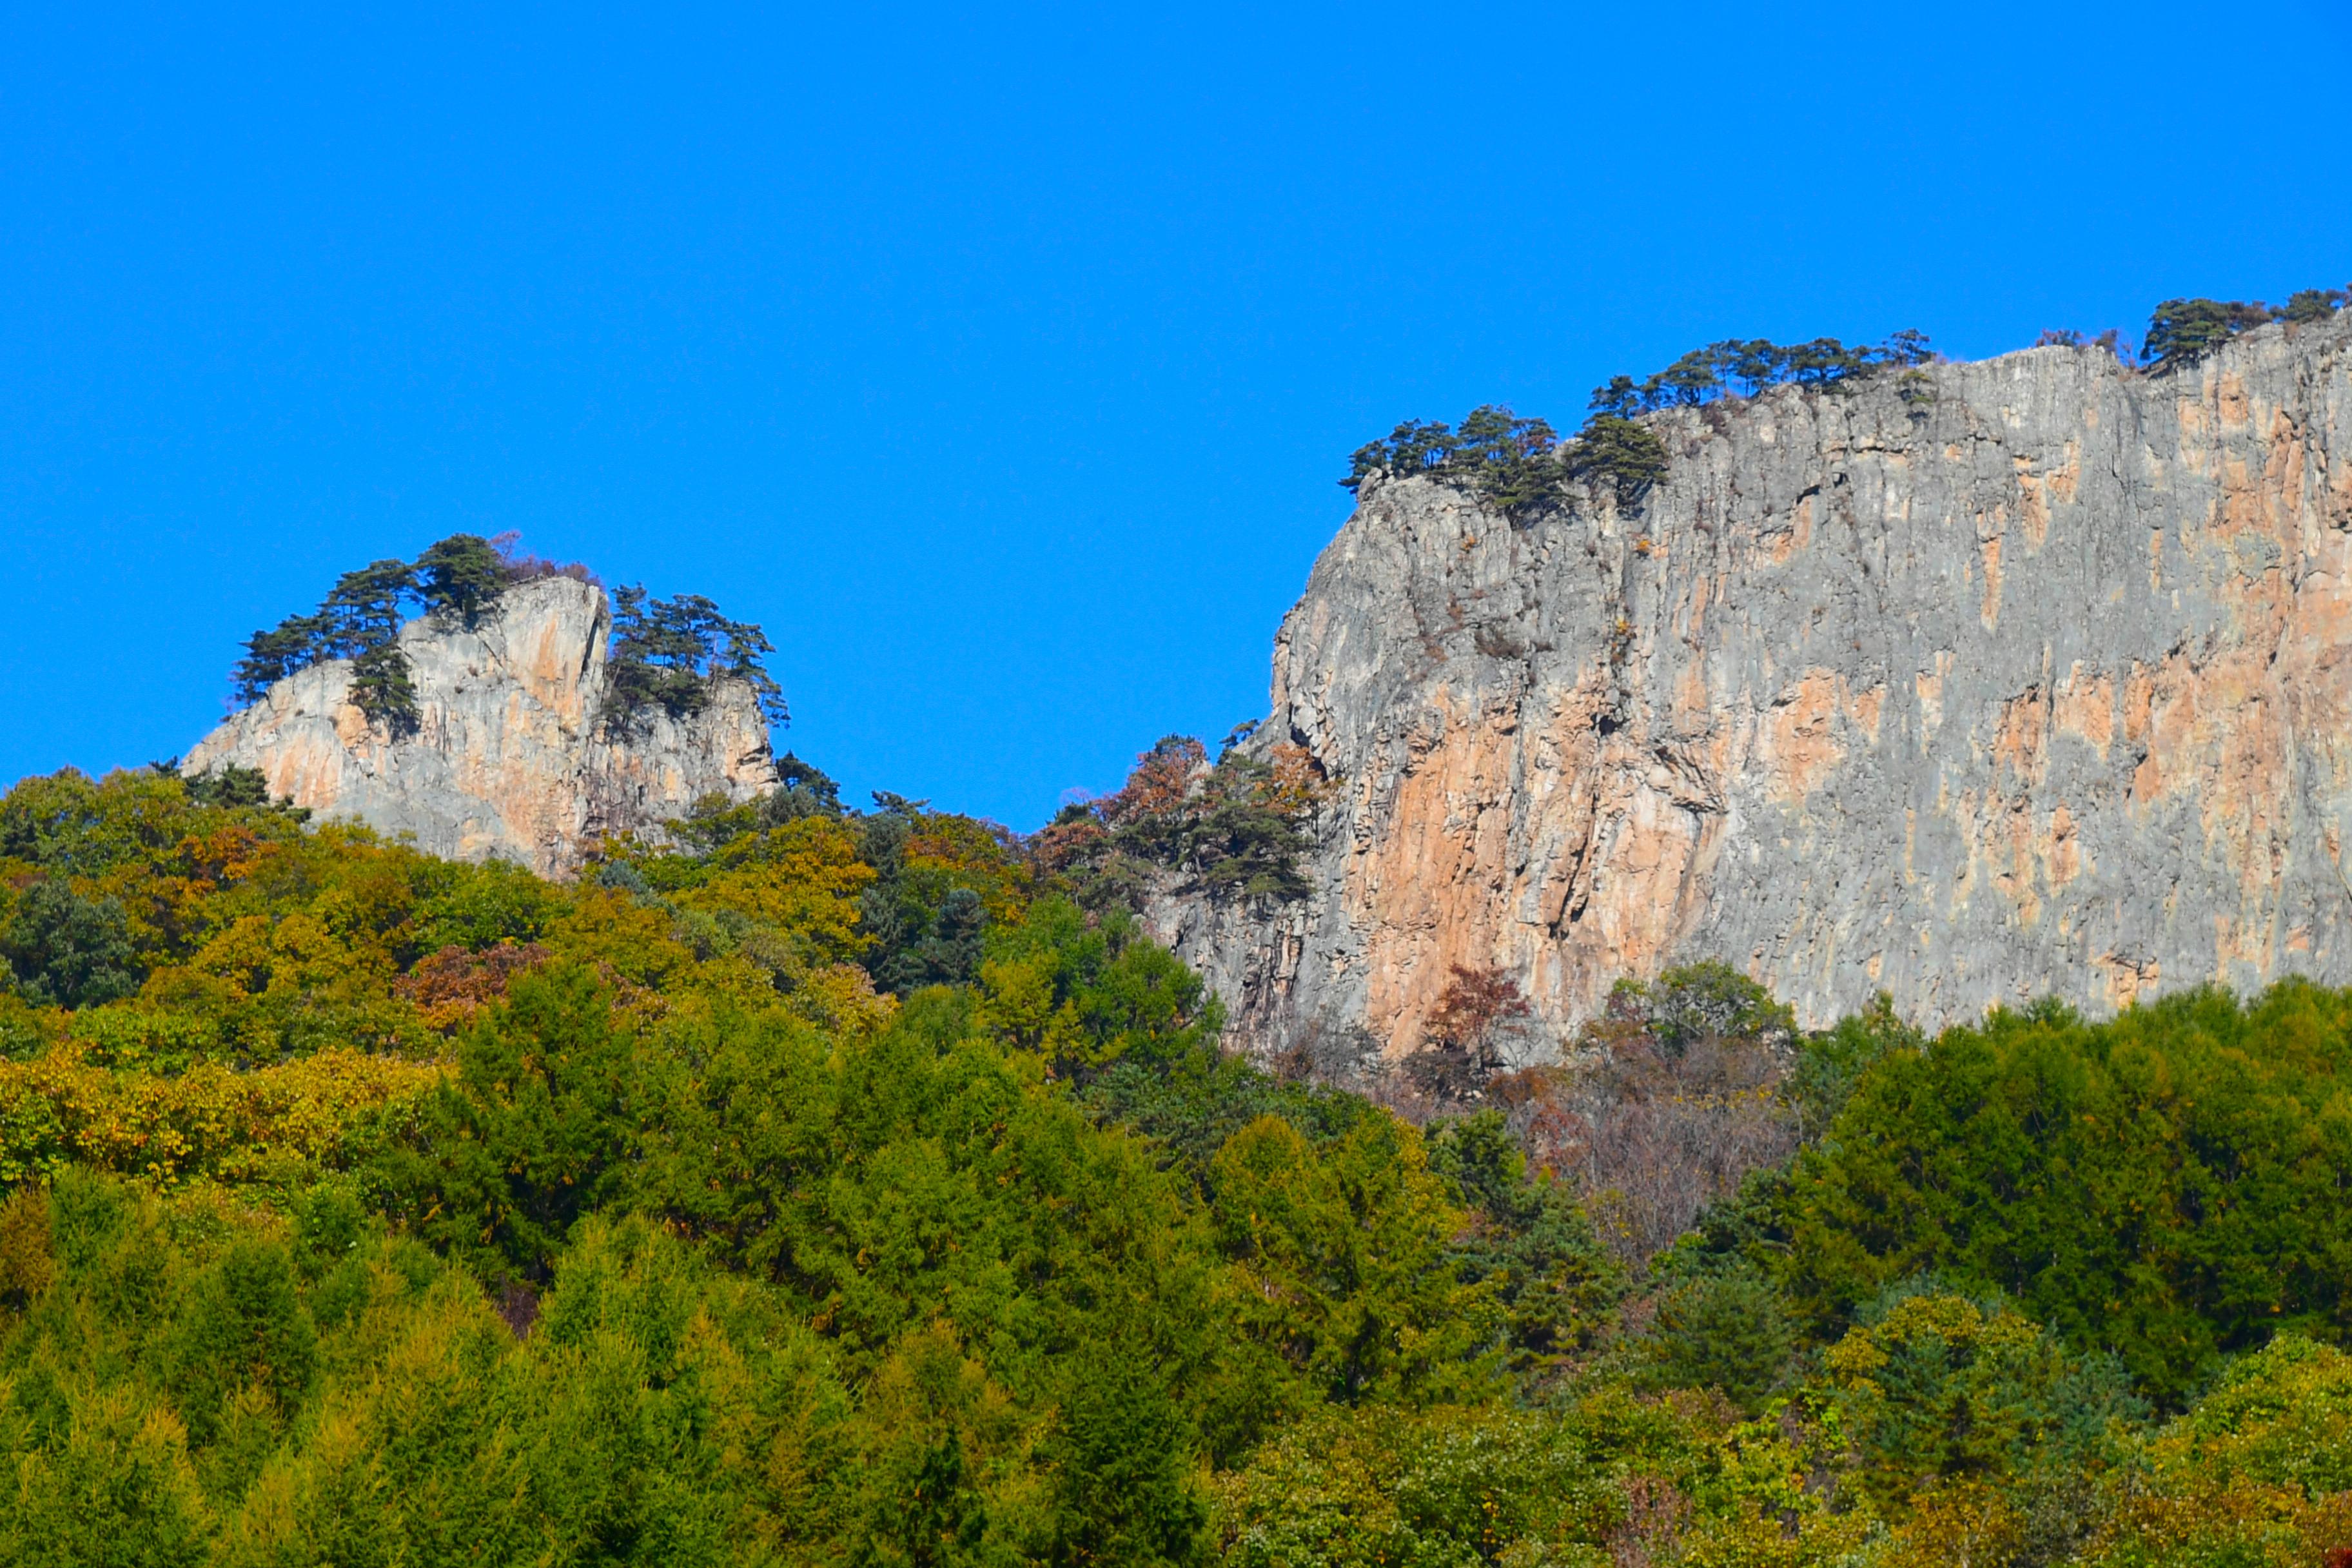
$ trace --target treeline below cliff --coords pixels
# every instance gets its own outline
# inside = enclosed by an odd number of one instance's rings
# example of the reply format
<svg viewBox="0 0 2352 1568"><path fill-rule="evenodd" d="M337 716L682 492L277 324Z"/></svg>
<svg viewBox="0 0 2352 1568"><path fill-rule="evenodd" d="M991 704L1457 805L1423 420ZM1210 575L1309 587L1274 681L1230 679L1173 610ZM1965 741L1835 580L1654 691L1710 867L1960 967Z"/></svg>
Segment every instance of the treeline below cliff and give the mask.
<svg viewBox="0 0 2352 1568"><path fill-rule="evenodd" d="M2291 983L2256 998L2192 993L2096 1025L2044 1006L1926 1039L1883 1007L1812 1036L1738 975L1705 965L1624 989L1559 1068L1494 1071L1491 1044L1522 1016L1499 978L1460 975L1424 1060L1340 1088L1227 1057L1202 981L1144 937L1128 905L1153 877L1278 898L1310 772L1163 744L1125 790L1030 839L892 795L852 812L820 773L788 760L773 794L605 847L576 882L445 861L272 805L249 776L28 779L0 802L0 1557L62 1563L803 1563L948 1564L2321 1563L2352 1546L2351 994Z"/></svg>

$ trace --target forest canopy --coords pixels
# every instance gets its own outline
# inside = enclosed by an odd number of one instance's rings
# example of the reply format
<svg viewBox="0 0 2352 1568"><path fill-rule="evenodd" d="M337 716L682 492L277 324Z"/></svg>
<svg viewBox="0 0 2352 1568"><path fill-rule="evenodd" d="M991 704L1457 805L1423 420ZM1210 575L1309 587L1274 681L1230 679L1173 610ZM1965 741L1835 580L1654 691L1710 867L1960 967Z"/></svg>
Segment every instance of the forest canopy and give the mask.
<svg viewBox="0 0 2352 1568"><path fill-rule="evenodd" d="M1122 789L1033 838L888 795L861 811L797 757L771 794L605 846L576 882L446 860L273 805L247 782L144 772L26 779L0 806L0 1549L11 1561L206 1563L2316 1563L2352 1541L2352 994L2292 981L2252 999L2189 992L2099 1023L2046 1005L1928 1038L1882 1006L1811 1034L1751 980L1708 963L1622 985L1560 1067L1507 1068L1532 1016L1507 975L1460 971L1410 1071L1338 1050L1257 1065L1227 1053L1217 1000L1136 918L1153 877L1280 898L1283 837L1322 785L1280 752L1169 740Z"/></svg>

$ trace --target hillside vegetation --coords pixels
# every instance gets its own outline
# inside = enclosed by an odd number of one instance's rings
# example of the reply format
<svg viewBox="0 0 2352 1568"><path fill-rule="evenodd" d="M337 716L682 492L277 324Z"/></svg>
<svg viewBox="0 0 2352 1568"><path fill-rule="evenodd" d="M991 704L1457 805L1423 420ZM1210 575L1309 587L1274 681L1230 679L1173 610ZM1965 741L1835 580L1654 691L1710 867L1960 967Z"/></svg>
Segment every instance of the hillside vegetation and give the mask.
<svg viewBox="0 0 2352 1568"><path fill-rule="evenodd" d="M1126 790L1031 839L891 796L853 813L820 773L788 758L778 791L607 848L575 884L442 860L269 804L256 777L37 777L0 798L0 1559L62 1563L729 1563L955 1564L2309 1563L2352 1542L2352 996L2292 983L2247 1002L2200 992L2096 1025L2042 1008L1925 1041L1882 1010L1812 1037L1728 970L1700 968L1624 989L1592 1038L1604 1069L1494 1074L1483 1041L1517 1017L1507 984L1465 975L1428 1064L1340 1090L1228 1058L1201 981L1139 933L1127 895L1151 874L1278 899L1286 840L1316 781L1164 742Z"/></svg>

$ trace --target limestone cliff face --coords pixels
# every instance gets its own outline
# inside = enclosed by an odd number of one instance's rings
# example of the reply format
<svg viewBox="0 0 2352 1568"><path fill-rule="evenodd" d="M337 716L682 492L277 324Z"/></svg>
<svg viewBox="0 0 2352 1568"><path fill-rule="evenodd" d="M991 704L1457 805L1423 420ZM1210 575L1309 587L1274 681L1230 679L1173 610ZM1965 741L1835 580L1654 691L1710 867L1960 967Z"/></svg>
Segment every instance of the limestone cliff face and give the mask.
<svg viewBox="0 0 2352 1568"><path fill-rule="evenodd" d="M611 609L598 587L559 575L511 586L471 630L442 616L410 623L400 638L413 670L420 721L413 731L390 736L349 701L350 663L325 662L294 674L208 735L183 763L190 774L229 763L260 770L272 791L325 817L355 817L387 834L411 834L421 849L463 859L511 858L550 876L570 873L600 836L673 818L711 793L741 801L775 783L766 723L748 686L722 681L705 710L679 721L657 710L616 726L602 719Z"/></svg>
<svg viewBox="0 0 2352 1568"><path fill-rule="evenodd" d="M1514 973L1554 1038L1595 1010L1616 977L1717 957L1767 983L1814 1026L1884 991L1924 1023L1973 1019L1990 1005L2053 993L2095 1013L2210 979L2252 987L2290 972L2352 982L2352 897L2341 863L2352 820L2352 310L2329 324L2256 331L2200 363L2163 376L2127 373L2102 352L2053 348L1931 369L1935 400L1908 405L1887 377L1842 395L1795 390L1656 417L1674 460L1669 477L1630 515L1593 495L1517 529L1455 489L1421 479L1370 484L1276 638L1271 719L1254 743L1305 746L1335 783L1317 823L1312 898L1283 910L1174 901L1156 911L1164 932L1212 975L1249 1040L1266 1050L1357 1029L1391 1055L1412 1049L1454 963Z"/></svg>

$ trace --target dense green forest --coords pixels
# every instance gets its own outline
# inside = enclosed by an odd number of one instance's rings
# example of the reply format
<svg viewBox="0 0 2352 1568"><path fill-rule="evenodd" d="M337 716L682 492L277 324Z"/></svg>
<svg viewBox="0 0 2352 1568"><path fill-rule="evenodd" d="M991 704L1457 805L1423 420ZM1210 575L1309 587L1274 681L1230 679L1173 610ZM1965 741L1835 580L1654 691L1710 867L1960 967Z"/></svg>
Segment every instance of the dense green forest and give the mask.
<svg viewBox="0 0 2352 1568"><path fill-rule="evenodd" d="M888 795L861 813L803 763L764 798L611 844L575 883L444 860L271 804L254 775L35 777L0 799L0 1560L70 1564L688 1563L1433 1565L1913 1563L2321 1564L2352 1543L2352 995L2291 982L2258 997L2185 994L2097 1025L2047 1005L1926 1039L1882 1007L1811 1036L1751 984L1712 965L1622 988L1584 1044L1599 1068L1497 1071L1492 1040L1527 1012L1507 978L1462 972L1411 1071L1234 1058L1200 980L1144 936L1129 905L1148 870L1235 897L1286 897L1313 770L1166 742L1124 789L1028 838Z"/></svg>

